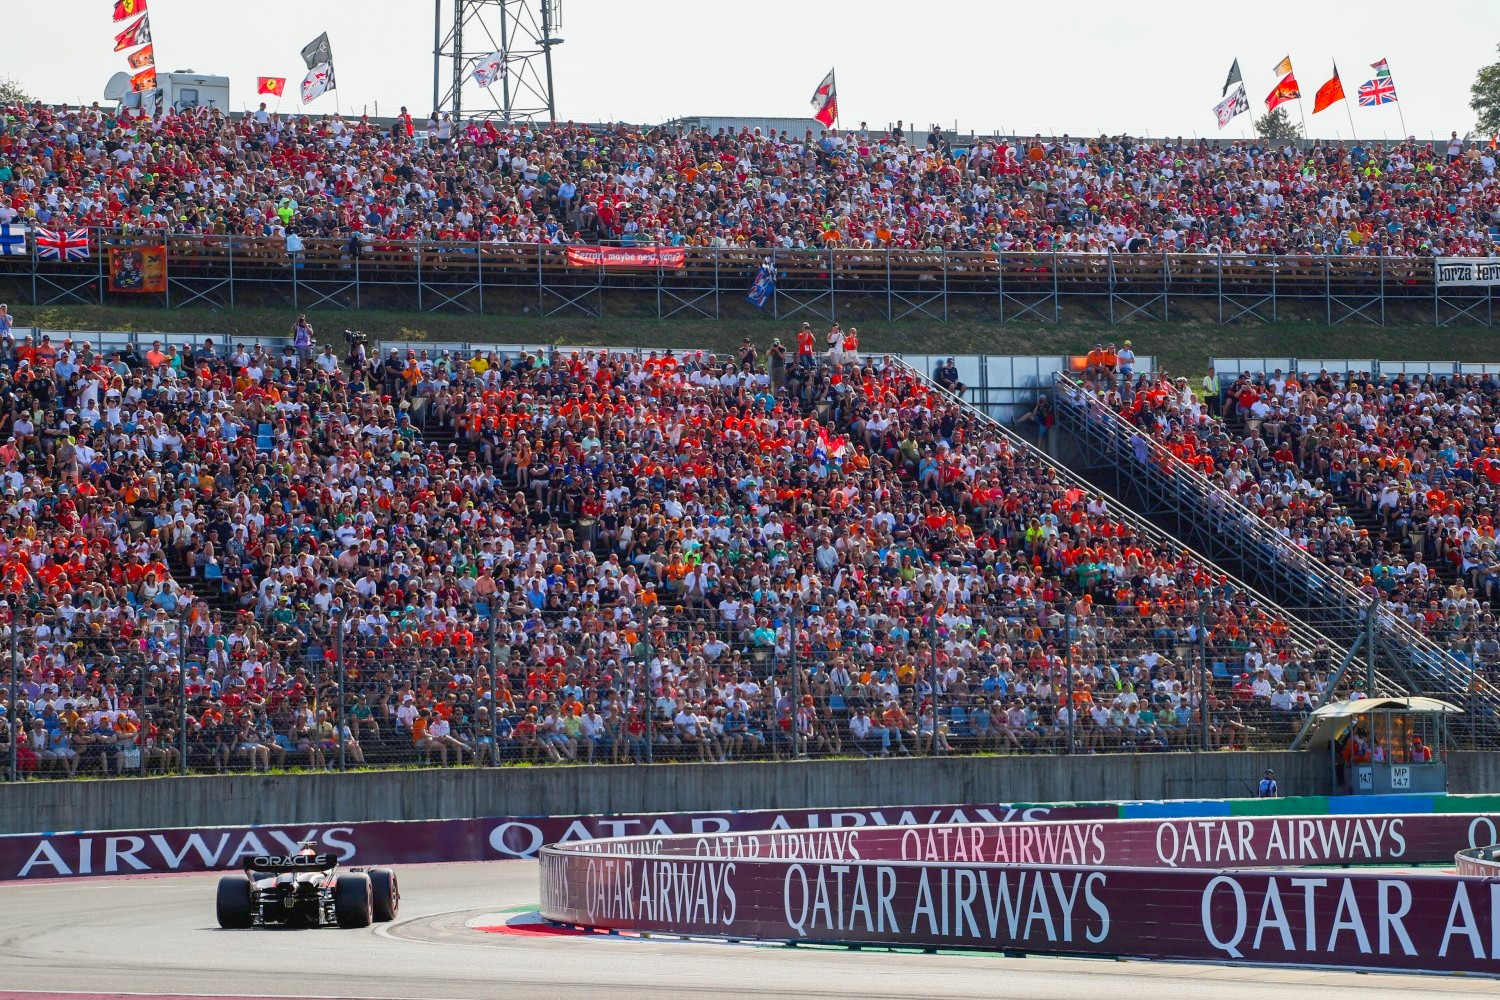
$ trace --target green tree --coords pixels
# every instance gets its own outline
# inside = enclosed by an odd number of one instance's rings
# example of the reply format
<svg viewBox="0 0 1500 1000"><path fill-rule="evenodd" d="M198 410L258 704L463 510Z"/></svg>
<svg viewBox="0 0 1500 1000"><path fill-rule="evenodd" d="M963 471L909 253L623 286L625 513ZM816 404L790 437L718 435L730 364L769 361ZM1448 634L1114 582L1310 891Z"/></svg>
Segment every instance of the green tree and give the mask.
<svg viewBox="0 0 1500 1000"><path fill-rule="evenodd" d="M1471 88L1470 107L1479 115L1476 127L1479 132L1493 135L1500 131L1500 61L1483 67L1477 72L1475 81Z"/></svg>
<svg viewBox="0 0 1500 1000"><path fill-rule="evenodd" d="M0 78L0 105L19 105L31 103L32 99L25 91L20 83L10 78Z"/></svg>
<svg viewBox="0 0 1500 1000"><path fill-rule="evenodd" d="M1296 139L1301 137L1300 127L1291 120L1284 107L1278 107L1255 120L1253 124L1257 135L1275 141Z"/></svg>

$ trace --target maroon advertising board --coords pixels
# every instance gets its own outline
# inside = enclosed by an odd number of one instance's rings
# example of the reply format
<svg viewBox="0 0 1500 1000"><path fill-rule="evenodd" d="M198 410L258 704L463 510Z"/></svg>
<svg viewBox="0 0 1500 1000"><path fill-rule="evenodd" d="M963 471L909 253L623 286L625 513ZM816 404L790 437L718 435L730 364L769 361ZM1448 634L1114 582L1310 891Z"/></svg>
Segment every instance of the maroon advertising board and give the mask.
<svg viewBox="0 0 1500 1000"><path fill-rule="evenodd" d="M633 858L548 848L542 856L542 916L555 921L616 929L806 942L874 943L1266 964L1500 974L1500 882L1429 875L1295 871L1230 871L859 861L716 860L666 857Z"/></svg>
<svg viewBox="0 0 1500 1000"><path fill-rule="evenodd" d="M859 827L738 832L692 837L647 836L593 841L577 848L582 852L613 855L650 854L659 856L832 861L884 860L1002 864L1032 864L1167 868L1279 867L1313 865L1423 864L1452 862L1457 851L1493 843L1500 817L1481 814L1433 814L1403 815L1330 815L1299 817L1226 817L1183 819L1055 819L1019 824L990 823L863 828Z"/></svg>
<svg viewBox="0 0 1500 1000"><path fill-rule="evenodd" d="M508 817L479 819L103 831L0 836L0 881L26 879L220 870L235 867L243 857L292 850L308 840L346 864L401 864L535 858L542 845L646 834L657 836L755 830L842 828L890 825L1021 822L1058 818L1085 820L1116 816L1116 806L982 804L825 810L743 811L603 816Z"/></svg>

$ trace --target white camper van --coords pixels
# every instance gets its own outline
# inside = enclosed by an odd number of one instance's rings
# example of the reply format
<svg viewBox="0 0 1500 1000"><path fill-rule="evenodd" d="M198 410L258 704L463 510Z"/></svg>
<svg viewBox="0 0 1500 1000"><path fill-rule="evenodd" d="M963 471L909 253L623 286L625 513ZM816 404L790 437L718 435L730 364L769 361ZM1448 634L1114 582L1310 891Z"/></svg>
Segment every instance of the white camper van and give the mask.
<svg viewBox="0 0 1500 1000"><path fill-rule="evenodd" d="M122 108L138 108L144 106L150 109L172 109L179 111L199 107L217 108L226 114L230 112L230 86L228 77L196 73L190 69L171 72L158 72L157 77L158 91L141 94L129 92L129 76L122 73L115 76L106 88L105 97L110 100L118 100Z"/></svg>

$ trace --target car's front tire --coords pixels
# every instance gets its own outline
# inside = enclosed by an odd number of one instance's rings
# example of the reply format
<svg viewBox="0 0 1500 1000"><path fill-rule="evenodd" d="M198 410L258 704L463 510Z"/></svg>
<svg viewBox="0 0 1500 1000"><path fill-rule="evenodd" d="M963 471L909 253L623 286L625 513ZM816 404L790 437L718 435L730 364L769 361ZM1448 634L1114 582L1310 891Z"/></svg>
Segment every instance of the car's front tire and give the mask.
<svg viewBox="0 0 1500 1000"><path fill-rule="evenodd" d="M252 885L249 878L243 875L228 875L221 877L218 883L216 906L217 919L221 928L230 929L251 928L253 920Z"/></svg>
<svg viewBox="0 0 1500 1000"><path fill-rule="evenodd" d="M400 895L397 877L393 870L386 868L372 868L368 870L373 893L373 919L378 922L389 922L396 918L399 908Z"/></svg>
<svg viewBox="0 0 1500 1000"><path fill-rule="evenodd" d="M340 928L358 928L370 926L374 917L374 895L370 878L362 872L338 875L335 885L334 905L336 922Z"/></svg>

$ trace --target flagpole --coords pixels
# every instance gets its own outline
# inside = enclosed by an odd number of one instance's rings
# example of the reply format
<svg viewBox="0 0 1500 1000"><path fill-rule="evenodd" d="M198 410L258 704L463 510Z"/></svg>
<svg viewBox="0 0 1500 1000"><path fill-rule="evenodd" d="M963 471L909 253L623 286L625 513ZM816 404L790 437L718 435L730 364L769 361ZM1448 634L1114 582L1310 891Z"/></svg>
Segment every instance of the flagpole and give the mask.
<svg viewBox="0 0 1500 1000"><path fill-rule="evenodd" d="M1403 135L1402 140L1404 143L1407 133L1407 128L1404 119L1404 115L1398 95L1394 94L1393 72L1391 74L1388 60L1382 60L1385 62L1387 71L1390 75L1388 78L1392 81L1391 86L1392 86L1394 102L1398 104L1398 118L1401 123Z"/></svg>
<svg viewBox="0 0 1500 1000"><path fill-rule="evenodd" d="M1333 64L1334 75L1334 79L1338 81L1342 101L1345 105L1346 109L1346 115L1351 126L1351 140L1357 144L1357 133L1352 116L1352 112L1347 99L1347 95L1343 90L1341 77L1337 68L1335 61Z"/></svg>
<svg viewBox="0 0 1500 1000"><path fill-rule="evenodd" d="M837 96L836 67L831 70L832 82L833 80L832 92L834 96L835 114L835 121L834 125L835 131L839 130L841 122L839 103Z"/></svg>

